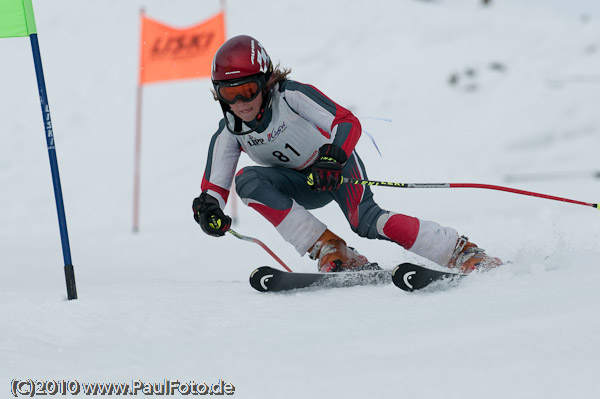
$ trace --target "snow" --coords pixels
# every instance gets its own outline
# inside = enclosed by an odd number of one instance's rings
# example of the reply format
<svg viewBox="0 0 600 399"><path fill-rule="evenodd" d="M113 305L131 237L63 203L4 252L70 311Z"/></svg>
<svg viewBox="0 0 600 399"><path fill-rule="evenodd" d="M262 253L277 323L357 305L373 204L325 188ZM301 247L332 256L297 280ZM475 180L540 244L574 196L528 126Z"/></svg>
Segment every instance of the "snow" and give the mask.
<svg viewBox="0 0 600 399"><path fill-rule="evenodd" d="M160 382L166 379L214 383L221 379L235 385L235 397L246 398L587 398L600 397L599 220L600 214L592 208L489 190L373 188L381 207L453 226L493 255L513 262L490 273L472 276L457 287L410 294L391 286L267 294L256 293L246 282L255 266L278 264L258 246L229 236L218 239L205 236L191 218L191 201L199 192L209 139L217 127L220 110L211 97L208 79L155 84L144 87L142 191L140 233L132 234L133 149L140 6L144 5L149 16L175 26L190 26L218 12L218 1L98 1L58 0L34 4L54 129L79 299L67 302L61 248L30 47L26 38L0 40L0 109L0 187L0 391L8 396L12 379L75 380L82 382ZM375 137L383 157L366 137L357 145L371 179L413 183L466 182L502 185L590 202L600 202L598 151L600 147L600 3L595 0L499 0L484 8L477 0L349 2L345 1L231 0L226 3L227 35L250 34L259 39L274 60L293 68L292 78L314 85L362 118L363 128ZM353 234L334 204L314 213L368 258L386 266L419 259L391 243L368 241ZM315 271L315 264L283 242L269 223L238 202L238 232L259 238L296 271ZM506 180L509 175L558 172L557 179ZM251 164L243 155L239 167ZM458 84L448 84L454 73Z"/></svg>

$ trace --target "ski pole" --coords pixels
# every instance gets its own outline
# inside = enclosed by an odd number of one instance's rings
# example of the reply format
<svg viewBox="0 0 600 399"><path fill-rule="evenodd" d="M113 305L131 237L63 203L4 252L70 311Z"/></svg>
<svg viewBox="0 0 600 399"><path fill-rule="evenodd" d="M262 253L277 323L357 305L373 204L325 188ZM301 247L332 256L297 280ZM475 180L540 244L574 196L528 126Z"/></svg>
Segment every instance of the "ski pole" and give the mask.
<svg viewBox="0 0 600 399"><path fill-rule="evenodd" d="M264 243L257 239L252 237L242 235L230 228L228 231L231 234L235 237L242 240L252 242L257 244L263 248L267 252L284 268L289 272L293 272L276 254L267 247Z"/></svg>
<svg viewBox="0 0 600 399"><path fill-rule="evenodd" d="M587 206L600 209L599 203L591 203L553 196L527 191L507 187L484 184L460 183L402 183L388 182L369 180L364 180L344 177L342 183L359 185L376 186L407 188L475 188L488 189L508 192L553 200Z"/></svg>

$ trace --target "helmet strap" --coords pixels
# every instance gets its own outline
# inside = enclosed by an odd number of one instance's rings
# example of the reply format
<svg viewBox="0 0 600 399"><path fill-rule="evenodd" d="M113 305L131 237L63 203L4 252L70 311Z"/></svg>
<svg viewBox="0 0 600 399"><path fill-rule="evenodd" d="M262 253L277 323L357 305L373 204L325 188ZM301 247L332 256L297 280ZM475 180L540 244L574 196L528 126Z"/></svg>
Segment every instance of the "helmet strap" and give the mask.
<svg viewBox="0 0 600 399"><path fill-rule="evenodd" d="M271 109L273 100L273 92L275 88L274 87L268 88L266 84L265 85L263 92L263 101L261 105L261 109L256 119L259 120L264 116L266 112L264 111Z"/></svg>
<svg viewBox="0 0 600 399"><path fill-rule="evenodd" d="M270 109L272 105L274 87L267 88L266 83L263 88L263 101L259 112L255 120L257 122L255 127L245 131L242 131L242 125L243 121L231 110L231 106L219 100L223 113L227 129L234 135L245 135L253 132L259 129L263 123L262 119L266 113L266 110ZM228 115L229 113L233 118L234 125L232 129Z"/></svg>

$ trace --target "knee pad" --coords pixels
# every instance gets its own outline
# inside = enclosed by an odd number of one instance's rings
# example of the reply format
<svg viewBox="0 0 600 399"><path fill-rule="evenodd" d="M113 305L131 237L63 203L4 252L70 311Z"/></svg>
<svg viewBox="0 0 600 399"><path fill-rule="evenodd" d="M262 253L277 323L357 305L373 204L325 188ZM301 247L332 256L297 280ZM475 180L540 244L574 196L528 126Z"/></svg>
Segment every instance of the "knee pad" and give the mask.
<svg viewBox="0 0 600 399"><path fill-rule="evenodd" d="M255 169L255 167L245 167L239 171L236 175L235 180L235 188L238 195L241 199L247 198L251 198L253 193L260 189L260 182L261 178L259 174Z"/></svg>

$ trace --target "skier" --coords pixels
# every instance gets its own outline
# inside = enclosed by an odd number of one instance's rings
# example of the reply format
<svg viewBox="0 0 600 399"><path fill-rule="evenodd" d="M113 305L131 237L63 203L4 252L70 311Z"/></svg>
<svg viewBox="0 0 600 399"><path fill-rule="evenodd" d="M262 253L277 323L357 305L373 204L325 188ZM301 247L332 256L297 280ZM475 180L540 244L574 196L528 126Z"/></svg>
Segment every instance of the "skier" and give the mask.
<svg viewBox="0 0 600 399"><path fill-rule="evenodd" d="M311 259L318 260L319 272L358 270L371 267L367 260L308 211L336 201L346 217L353 231L362 237L392 241L412 252L443 266L469 272L479 267L493 267L501 264L500 259L491 257L451 227L443 227L437 223L385 210L376 205L369 186L342 184L343 177L367 179L365 167L354 149L361 135L361 125L353 114L330 99L313 86L287 79L291 70L273 66L270 58L263 46L253 37L243 35L230 38L215 53L212 68L213 95L220 103L224 116L211 140L205 172L201 185L202 194L193 201L194 218L204 232L212 236L223 236L231 226L231 218L223 213L241 150L260 166L245 167L235 174L236 191L244 203L257 211L271 223L285 240L293 245L301 255L308 253Z"/></svg>

